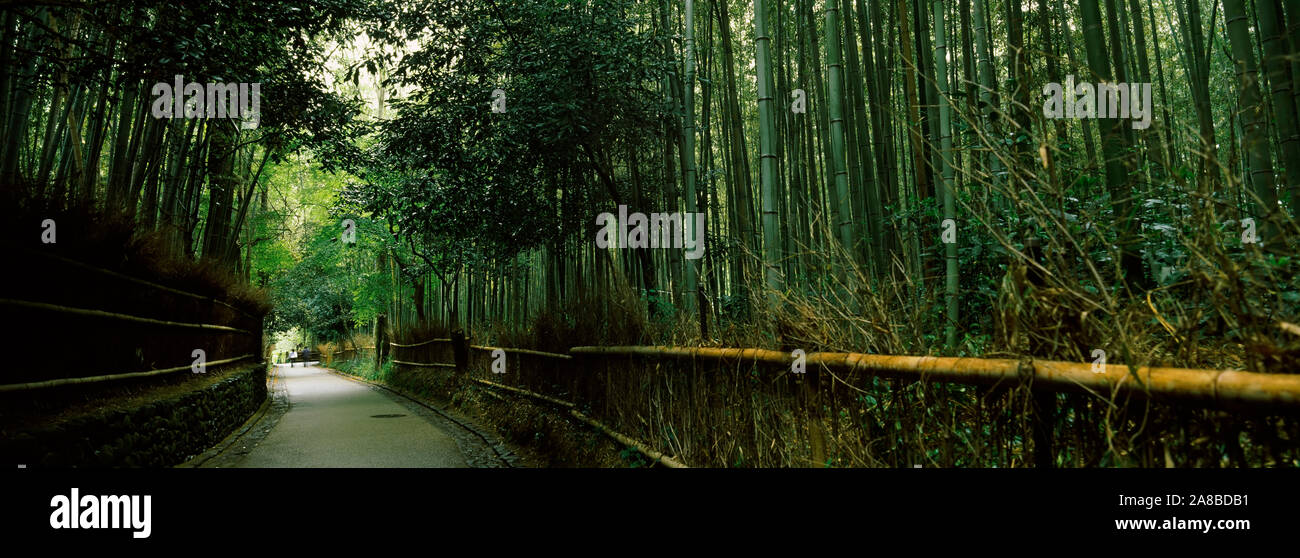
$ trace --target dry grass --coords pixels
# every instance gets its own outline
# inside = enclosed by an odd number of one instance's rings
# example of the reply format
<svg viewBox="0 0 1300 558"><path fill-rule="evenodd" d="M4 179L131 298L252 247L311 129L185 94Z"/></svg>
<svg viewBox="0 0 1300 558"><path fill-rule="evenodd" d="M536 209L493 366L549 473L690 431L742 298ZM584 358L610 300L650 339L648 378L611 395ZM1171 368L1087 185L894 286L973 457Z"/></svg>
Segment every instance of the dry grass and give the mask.
<svg viewBox="0 0 1300 558"><path fill-rule="evenodd" d="M242 277L210 260L193 258L182 249L178 249L162 230L142 230L131 216L104 212L93 208L76 207L59 210L26 210L3 225L4 245L14 249L6 251L16 266L46 267L59 264L44 255L51 255L83 263L94 267L143 279L187 292L225 301L251 314L262 315L270 310L270 296L265 290L252 286ZM42 244L40 236L44 219L53 219L56 225L57 243ZM79 279L89 282L100 279L80 272Z"/></svg>

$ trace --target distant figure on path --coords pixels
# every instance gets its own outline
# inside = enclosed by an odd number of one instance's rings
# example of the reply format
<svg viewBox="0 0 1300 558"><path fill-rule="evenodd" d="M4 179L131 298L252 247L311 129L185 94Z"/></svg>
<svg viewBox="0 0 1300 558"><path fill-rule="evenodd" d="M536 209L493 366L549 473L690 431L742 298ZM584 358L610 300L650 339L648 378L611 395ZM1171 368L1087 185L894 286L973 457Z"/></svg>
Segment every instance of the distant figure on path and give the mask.
<svg viewBox="0 0 1300 558"><path fill-rule="evenodd" d="M289 362L291 367L293 367L294 362L297 358L298 354L296 350L289 352Z"/></svg>

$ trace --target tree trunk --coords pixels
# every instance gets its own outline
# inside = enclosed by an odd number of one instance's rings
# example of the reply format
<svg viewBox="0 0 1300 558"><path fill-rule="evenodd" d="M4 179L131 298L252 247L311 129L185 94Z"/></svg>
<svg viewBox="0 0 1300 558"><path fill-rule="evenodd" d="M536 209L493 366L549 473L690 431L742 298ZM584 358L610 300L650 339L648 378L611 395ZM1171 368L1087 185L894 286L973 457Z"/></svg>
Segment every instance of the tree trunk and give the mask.
<svg viewBox="0 0 1300 558"><path fill-rule="evenodd" d="M1116 241L1120 251L1120 271L1125 282L1141 282L1143 278L1142 261L1133 249L1132 227L1134 222L1131 213L1132 182L1125 164L1128 146L1125 140L1123 127L1129 124L1125 119L1111 118L1102 121L1102 149L1105 160L1107 186L1110 192L1116 219ZM1112 83L1110 60L1106 53L1105 36L1103 31L1098 0L1081 0L1081 14L1084 26L1083 31L1089 66L1097 83Z"/></svg>
<svg viewBox="0 0 1300 558"><path fill-rule="evenodd" d="M688 220L694 217L698 210L696 186L695 131L695 50L694 27L694 0L685 0L685 21L686 33L684 45L685 50L684 71L684 115L681 151L686 163L684 180L686 216L683 220L685 246L693 246L698 242L704 242L704 238L694 238L695 228ZM684 288L681 303L688 313L693 311L696 303L697 291L698 260L686 259L683 271Z"/></svg>
<svg viewBox="0 0 1300 558"><path fill-rule="evenodd" d="M781 261L777 208L778 185L779 175L777 168L775 125L773 110L773 88L770 64L770 38L767 34L766 15L763 0L754 0L755 22L756 63L760 145L760 180L762 191L764 237L764 276L772 302L781 290L781 279L779 273Z"/></svg>
<svg viewBox="0 0 1300 558"><path fill-rule="evenodd" d="M1242 150L1247 158L1250 169L1250 180L1253 186L1257 214L1263 219L1261 243L1265 245L1281 245L1276 236L1282 229L1278 226L1281 216L1277 200L1271 154L1269 147L1265 109L1259 86L1257 68L1246 15L1240 0L1223 0L1223 6L1233 60L1236 70L1240 99L1242 127Z"/></svg>
<svg viewBox="0 0 1300 558"><path fill-rule="evenodd" d="M1300 131L1297 127L1291 70L1288 58L1292 53L1282 27L1283 21L1282 11L1276 0L1257 0L1256 5L1261 12L1259 20L1260 26L1259 32L1266 55L1265 61L1278 133L1280 137L1289 201L1293 211L1300 200Z"/></svg>
<svg viewBox="0 0 1300 558"><path fill-rule="evenodd" d="M935 32L934 51L935 73L939 99L939 117L941 152L941 169L944 187L943 202L943 216L945 220L952 220L955 227L955 205L954 172L952 162L953 142L951 132L951 106L949 92L947 61L947 42L945 24L944 0L932 0ZM956 242L947 242L945 246L945 284L947 323L945 329L945 338L948 348L954 349L957 343L956 328L958 321L958 267Z"/></svg>

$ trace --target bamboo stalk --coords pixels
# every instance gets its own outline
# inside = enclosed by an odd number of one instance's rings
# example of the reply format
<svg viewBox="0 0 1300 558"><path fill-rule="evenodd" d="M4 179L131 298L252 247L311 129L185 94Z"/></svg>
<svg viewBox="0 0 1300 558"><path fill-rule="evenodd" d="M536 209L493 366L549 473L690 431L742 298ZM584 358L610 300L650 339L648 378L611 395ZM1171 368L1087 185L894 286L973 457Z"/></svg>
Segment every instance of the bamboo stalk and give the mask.
<svg viewBox="0 0 1300 558"><path fill-rule="evenodd" d="M46 303L8 299L0 299L0 305L16 306L40 310L95 317L113 319L171 327L189 328L207 330L235 332L252 335L251 331L227 326L208 324L198 324L169 321L91 309L75 308Z"/></svg>
<svg viewBox="0 0 1300 558"><path fill-rule="evenodd" d="M569 409L571 416L585 423L624 445L632 447L647 457L666 466L673 468L688 468L685 464L656 450L637 440L614 430L602 423L579 412L575 404L538 393L480 379L473 379L478 383L493 388L511 392L561 406Z"/></svg>
<svg viewBox="0 0 1300 558"><path fill-rule="evenodd" d="M569 409L574 408L576 404L535 392L497 383L482 379L474 378L473 380L478 383L486 386L530 397L554 404Z"/></svg>
<svg viewBox="0 0 1300 558"><path fill-rule="evenodd" d="M124 379L147 377L166 374L191 369L192 364L173 368L139 372L123 373L88 377L68 378L26 383L0 385L0 392L24 391L65 385L94 383ZM254 357L251 353L240 357L208 362L205 366L215 366L243 360Z"/></svg>
<svg viewBox="0 0 1300 558"><path fill-rule="evenodd" d="M391 360L392 363L411 366L422 367L433 367L453 369L455 368L455 364L439 363L419 363L396 360Z"/></svg>
<svg viewBox="0 0 1300 558"><path fill-rule="evenodd" d="M696 358L708 360L752 360L774 364L790 364L793 360L789 353L764 349L746 348L707 348L648 346L582 346L569 349L571 354L581 354L613 355L676 358Z"/></svg>
<svg viewBox="0 0 1300 558"><path fill-rule="evenodd" d="M584 422L623 444L632 447L653 460L672 468L687 468L686 464L652 449L636 440L611 429L599 422L584 415L575 409L571 409L570 414L575 418Z"/></svg>
<svg viewBox="0 0 1300 558"><path fill-rule="evenodd" d="M1118 392L1136 395L1151 395L1180 400L1294 408L1300 406L1300 375L1259 373L1247 371L1146 367L1110 364L1093 373L1093 364L1042 360L1026 361L1023 374L1021 361L1009 359L874 355L855 353L811 353L806 356L807 366L820 365L832 370L861 372L892 378L921 379L970 384L991 384L1031 380L1034 386L1052 391L1091 391L1103 394ZM727 360L746 360L769 365L789 366L794 359L785 352L759 349L624 346L620 347L574 347L570 353L612 356L616 355L722 361Z"/></svg>
<svg viewBox="0 0 1300 558"><path fill-rule="evenodd" d="M546 352L528 349L510 348L474 345L470 345L470 349L485 351L502 350L508 353L513 353L530 355L543 357L563 359L569 360L574 358L570 355Z"/></svg>
<svg viewBox="0 0 1300 558"><path fill-rule="evenodd" d="M420 346L436 342L451 342L451 339L447 338L436 338L413 344L399 344L391 341L388 345L398 347L407 348Z"/></svg>
<svg viewBox="0 0 1300 558"><path fill-rule="evenodd" d="M1279 322L1278 327L1283 331L1289 333L1293 335L1300 336L1300 326L1287 322Z"/></svg>

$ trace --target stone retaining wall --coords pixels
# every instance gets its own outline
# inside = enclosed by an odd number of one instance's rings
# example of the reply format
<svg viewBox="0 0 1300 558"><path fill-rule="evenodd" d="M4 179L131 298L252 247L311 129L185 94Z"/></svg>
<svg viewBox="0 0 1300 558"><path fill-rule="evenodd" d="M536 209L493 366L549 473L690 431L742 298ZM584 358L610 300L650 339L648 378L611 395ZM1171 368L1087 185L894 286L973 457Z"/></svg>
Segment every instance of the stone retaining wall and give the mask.
<svg viewBox="0 0 1300 558"><path fill-rule="evenodd" d="M260 364L245 367L214 383L169 399L158 400L133 408L99 412L18 433L0 441L0 461L9 464L25 464L29 467L170 467L181 463L214 445L247 420L266 400L266 367Z"/></svg>

